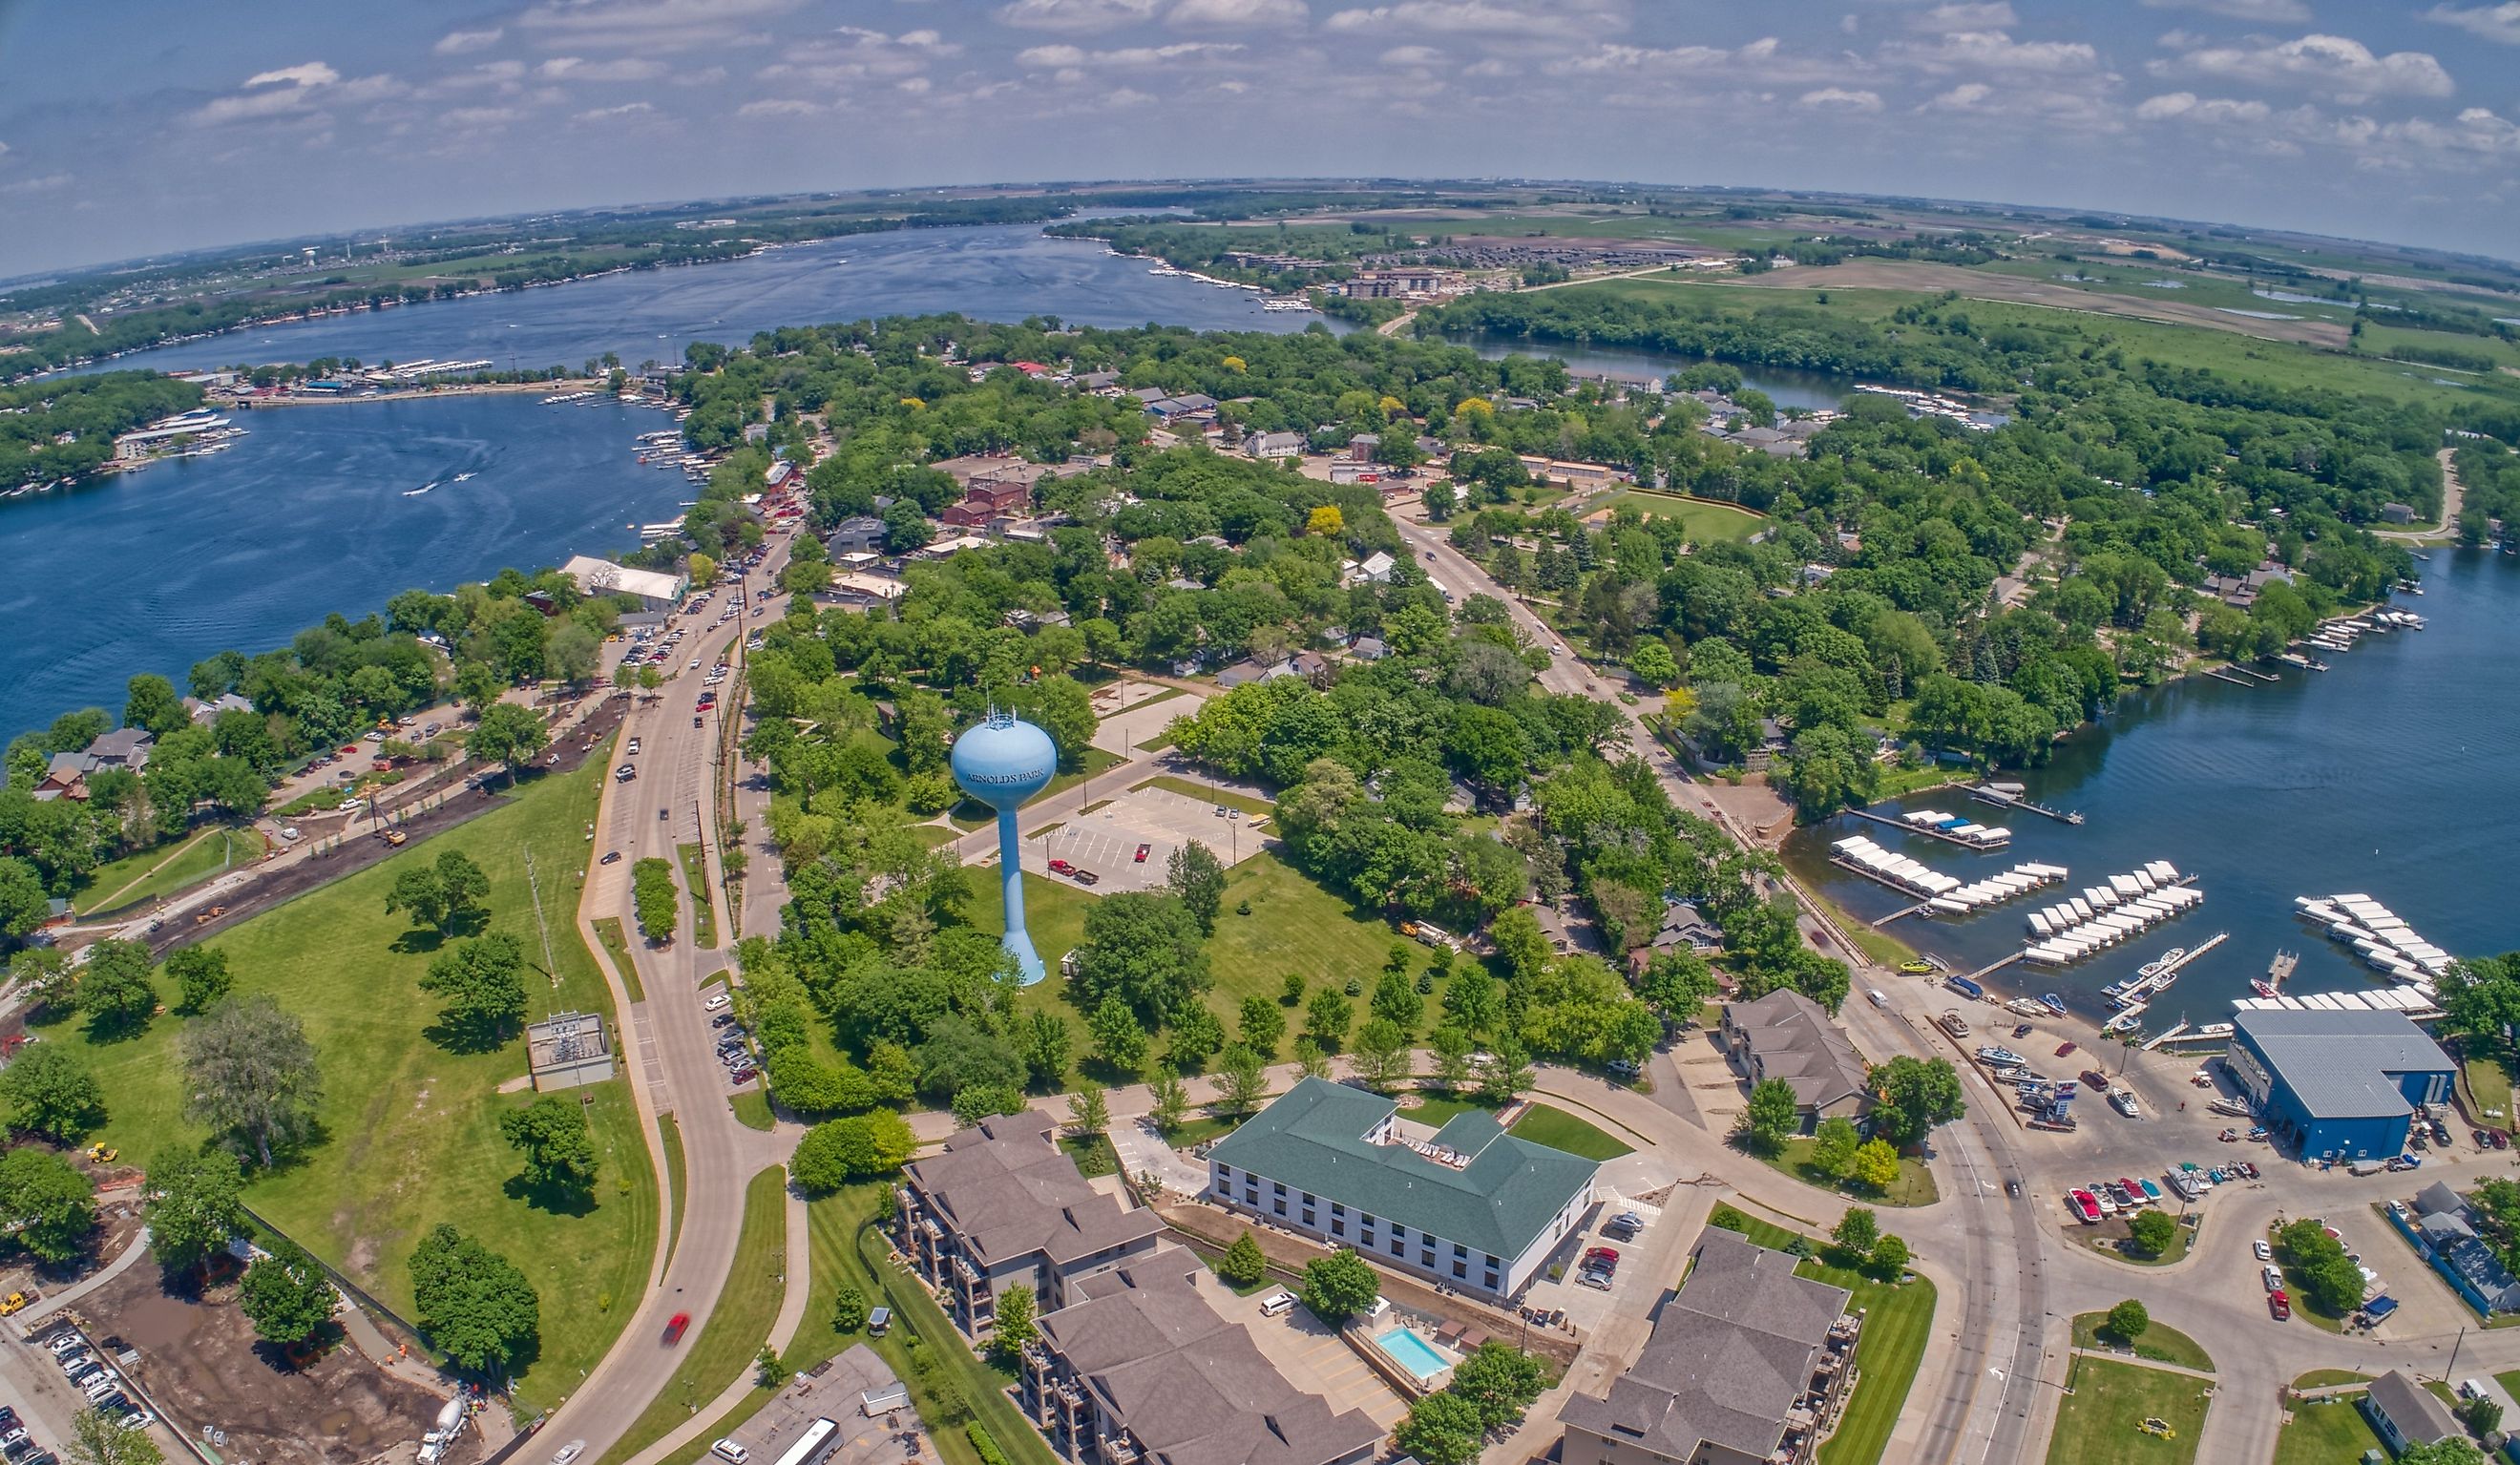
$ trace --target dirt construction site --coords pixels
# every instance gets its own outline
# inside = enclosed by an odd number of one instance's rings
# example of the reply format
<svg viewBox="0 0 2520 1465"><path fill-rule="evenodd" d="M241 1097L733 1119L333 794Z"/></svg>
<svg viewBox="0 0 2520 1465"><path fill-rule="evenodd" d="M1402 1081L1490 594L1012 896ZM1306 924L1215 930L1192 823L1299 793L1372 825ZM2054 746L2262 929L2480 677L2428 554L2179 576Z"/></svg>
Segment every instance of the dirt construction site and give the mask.
<svg viewBox="0 0 2520 1465"><path fill-rule="evenodd" d="M210 1441L221 1458L260 1465L359 1465L383 1458L408 1460L446 1399L375 1364L335 1328L332 1347L301 1363L278 1347L258 1340L236 1303L235 1275L202 1289L192 1276L172 1277L146 1258L78 1302L75 1310L92 1336L115 1335L137 1354L123 1366L172 1427L192 1439ZM455 1465L479 1457L479 1435L469 1431L446 1459Z"/></svg>
<svg viewBox="0 0 2520 1465"><path fill-rule="evenodd" d="M1078 869L1098 877L1091 888L1098 894L1159 889L1167 883L1167 862L1174 851L1193 838L1206 846L1227 866L1257 853L1268 835L1269 822L1229 807L1167 789L1142 786L1101 803L1043 833L1025 838L1020 859L1026 871L1054 879L1074 879Z"/></svg>

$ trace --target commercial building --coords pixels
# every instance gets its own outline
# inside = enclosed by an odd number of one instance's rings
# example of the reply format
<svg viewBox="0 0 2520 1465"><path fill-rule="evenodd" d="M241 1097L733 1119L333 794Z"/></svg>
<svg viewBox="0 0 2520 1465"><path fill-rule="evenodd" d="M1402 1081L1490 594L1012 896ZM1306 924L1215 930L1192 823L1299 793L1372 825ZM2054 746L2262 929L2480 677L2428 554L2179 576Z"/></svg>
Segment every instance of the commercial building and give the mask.
<svg viewBox="0 0 2520 1465"><path fill-rule="evenodd" d="M2404 1149L2415 1106L2448 1102L2455 1063L2413 1022L2396 1011L2246 1009L2235 1012L2233 1039L2225 1063L2265 1124L2305 1155L2350 1159L2396 1156Z"/></svg>
<svg viewBox="0 0 2520 1465"><path fill-rule="evenodd" d="M911 1163L897 1191L896 1244L917 1272L936 1288L948 1314L965 1333L979 1338L994 1326L996 1299L1012 1284L1029 1287L1044 1314L1067 1305L1081 1280L1152 1254L1164 1227L1152 1214L1094 1188L1058 1147L1053 1119L1037 1112L992 1118L949 1137L942 1153Z"/></svg>
<svg viewBox="0 0 2520 1465"><path fill-rule="evenodd" d="M1244 450L1249 457L1262 460L1272 460L1301 458L1307 445L1302 434L1289 431L1254 433L1245 440Z"/></svg>
<svg viewBox="0 0 2520 1465"><path fill-rule="evenodd" d="M1829 1117L1857 1118L1869 1109L1868 1068L1822 1007L1799 992L1781 988L1755 999L1725 1004L1719 1035L1729 1059L1749 1084L1778 1079L1791 1088L1806 1128Z"/></svg>
<svg viewBox="0 0 2520 1465"><path fill-rule="evenodd" d="M1379 1265L1499 1300L1512 1296L1542 1267L1557 1243L1576 1227L1593 1199L1596 1162L1511 1135L1485 1111L1467 1110L1435 1131L1398 1119L1394 1099L1322 1080L1308 1078L1210 1149L1209 1194L1216 1202L1359 1253Z"/></svg>
<svg viewBox="0 0 2520 1465"><path fill-rule="evenodd" d="M1039 1318L1039 1340L1024 1349L1020 1399L1028 1415L1060 1455L1081 1465L1363 1465L1377 1453L1384 1432L1358 1409L1334 1412L1322 1398L1296 1390L1264 1355L1246 1324L1229 1321L1216 1308L1221 1287L1187 1249L1169 1246L1079 1283L1066 1307Z"/></svg>
<svg viewBox="0 0 2520 1465"><path fill-rule="evenodd" d="M1807 1465L1834 1423L1850 1384L1862 1318L1845 1314L1850 1292L1794 1276L1794 1257L1756 1246L1732 1232L1710 1227L1700 1235L1685 1284L1663 1307L1639 1359L1601 1398L1573 1395L1562 1408L1561 1465Z"/></svg>
<svg viewBox="0 0 2520 1465"><path fill-rule="evenodd" d="M670 608L680 604L690 586L686 574L637 569L585 555L573 555L561 567L588 596L626 595L639 599L646 608Z"/></svg>

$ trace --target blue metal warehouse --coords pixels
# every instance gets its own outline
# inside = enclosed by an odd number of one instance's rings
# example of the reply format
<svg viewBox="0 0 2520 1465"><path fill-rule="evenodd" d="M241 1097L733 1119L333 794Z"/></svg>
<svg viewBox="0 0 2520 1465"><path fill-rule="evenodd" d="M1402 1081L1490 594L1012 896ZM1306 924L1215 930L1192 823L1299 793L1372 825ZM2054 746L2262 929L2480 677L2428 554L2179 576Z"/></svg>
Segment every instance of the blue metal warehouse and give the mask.
<svg viewBox="0 0 2520 1465"><path fill-rule="evenodd" d="M2383 1158L2398 1155L2407 1144L2409 1120L2418 1105L2447 1103L2455 1064L2419 1027L2399 1012L2244 1009L2236 1014L2234 1037L2226 1063L2267 1125L2308 1157Z"/></svg>

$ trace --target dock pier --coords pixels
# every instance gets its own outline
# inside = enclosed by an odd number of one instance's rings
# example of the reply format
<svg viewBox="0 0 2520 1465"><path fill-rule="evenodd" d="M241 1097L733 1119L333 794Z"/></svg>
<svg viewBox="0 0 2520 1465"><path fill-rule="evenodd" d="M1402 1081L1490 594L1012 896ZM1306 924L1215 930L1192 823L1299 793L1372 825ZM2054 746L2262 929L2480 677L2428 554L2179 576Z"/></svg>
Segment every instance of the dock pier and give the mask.
<svg viewBox="0 0 2520 1465"><path fill-rule="evenodd" d="M2232 675L2221 668L2212 668L2207 671L2208 676L2231 685L2252 688L2257 684Z"/></svg>
<svg viewBox="0 0 2520 1465"><path fill-rule="evenodd" d="M1889 818L1859 809L1849 809L1844 812L1852 816L1906 832L1937 839L1960 848L1983 853L2003 849L2009 840L1993 844L1983 844L1952 834L1942 829Z"/></svg>
<svg viewBox="0 0 2520 1465"><path fill-rule="evenodd" d="M2036 814L2072 825L2080 825L2085 822L2085 816L2078 812L2053 809L2002 791L1979 785L1968 791L1982 801L2006 809L2017 809Z"/></svg>

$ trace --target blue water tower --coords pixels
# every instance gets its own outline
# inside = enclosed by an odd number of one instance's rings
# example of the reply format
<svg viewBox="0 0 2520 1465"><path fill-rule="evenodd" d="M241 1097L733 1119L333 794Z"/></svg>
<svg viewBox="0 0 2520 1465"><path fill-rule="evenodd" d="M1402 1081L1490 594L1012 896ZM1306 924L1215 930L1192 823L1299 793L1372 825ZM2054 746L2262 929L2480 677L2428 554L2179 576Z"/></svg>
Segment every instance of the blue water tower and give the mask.
<svg viewBox="0 0 2520 1465"><path fill-rule="evenodd" d="M1051 736L1038 727L993 707L981 723L961 734L951 749L951 768L958 784L967 795L997 810L1006 930L1002 945L1018 964L1022 986L1042 982L1047 972L1025 927L1017 811L1053 779L1058 755Z"/></svg>

